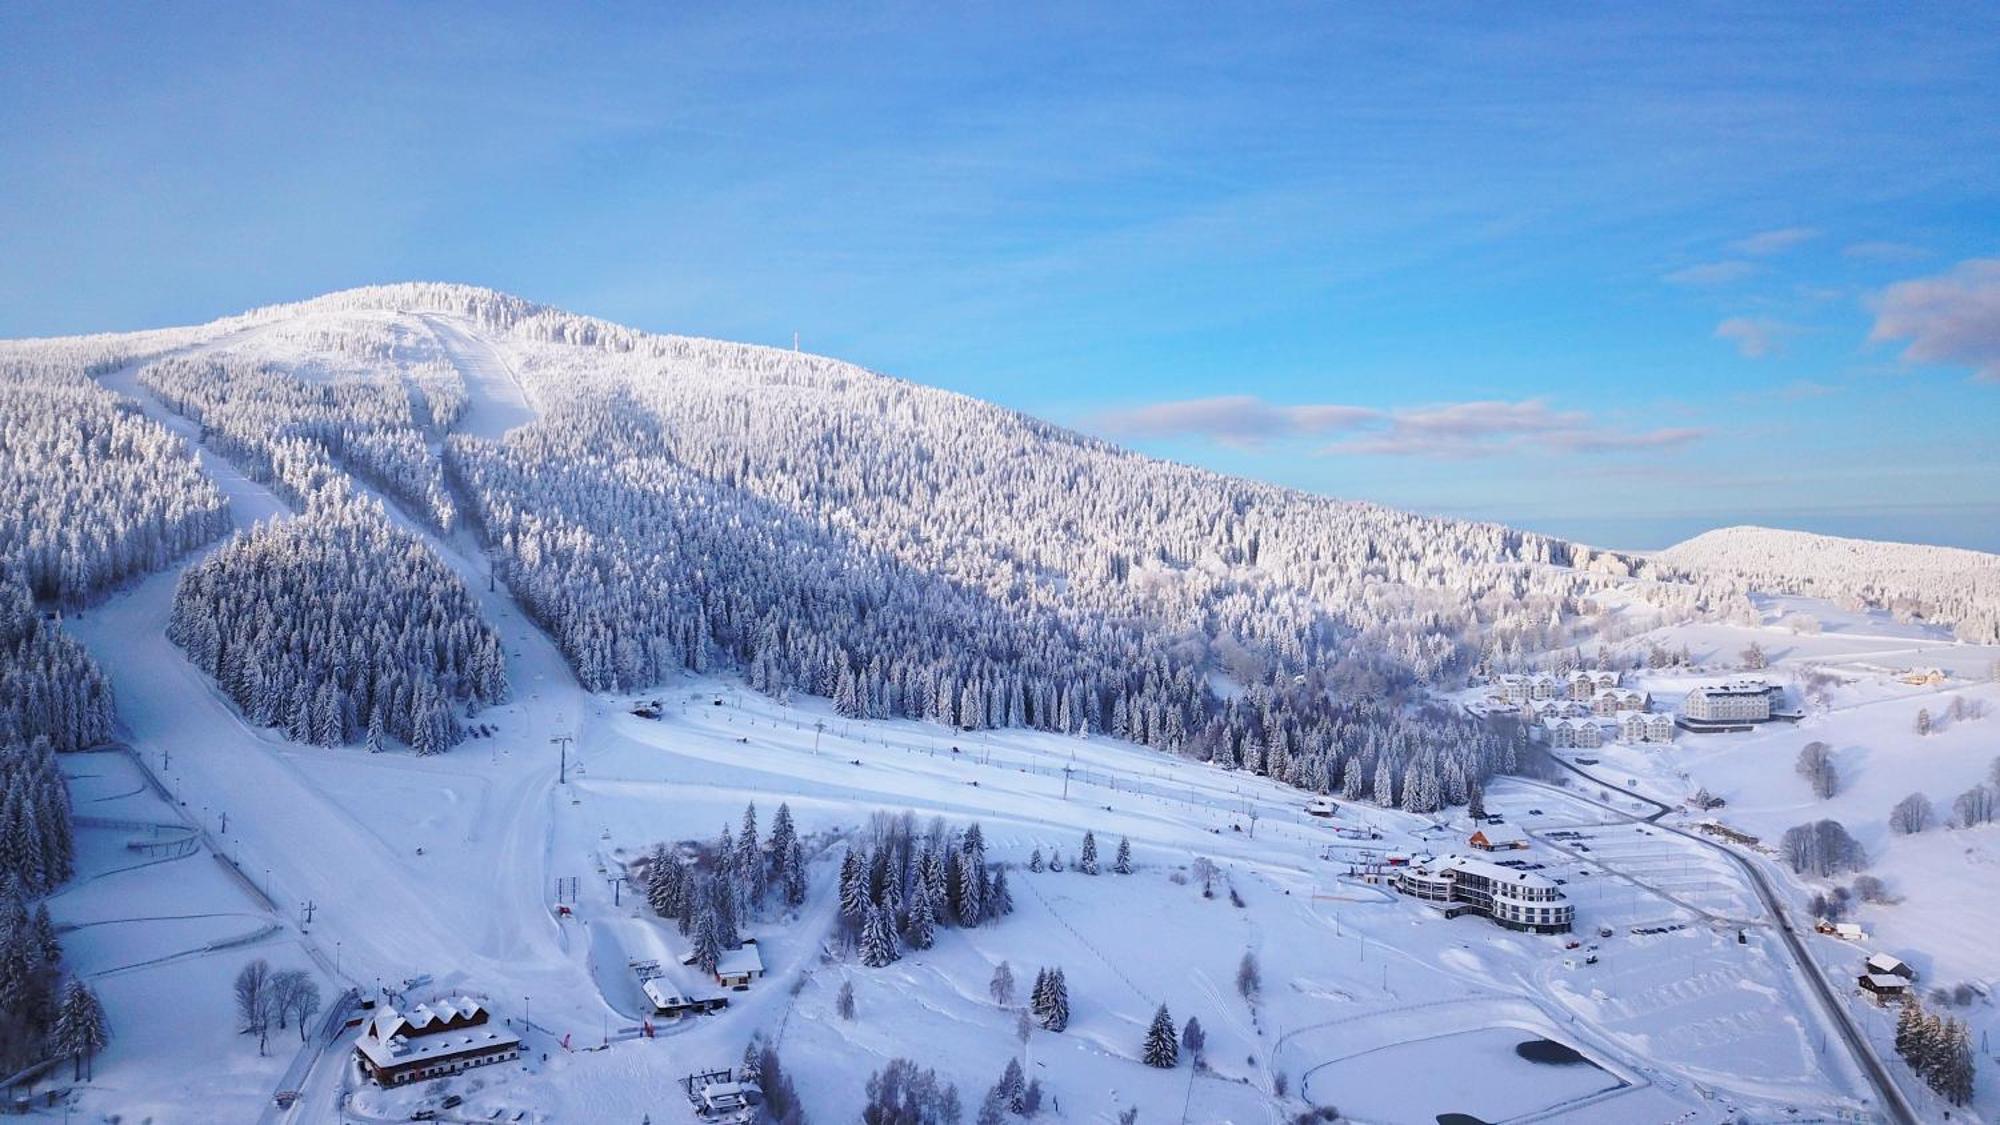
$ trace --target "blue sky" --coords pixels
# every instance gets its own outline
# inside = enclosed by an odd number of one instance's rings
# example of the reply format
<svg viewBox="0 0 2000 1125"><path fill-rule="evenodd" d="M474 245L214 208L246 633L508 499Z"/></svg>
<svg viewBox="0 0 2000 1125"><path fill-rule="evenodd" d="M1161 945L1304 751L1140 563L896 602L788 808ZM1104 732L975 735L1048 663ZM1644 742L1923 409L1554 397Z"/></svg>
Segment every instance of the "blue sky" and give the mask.
<svg viewBox="0 0 2000 1125"><path fill-rule="evenodd" d="M648 6L545 12L443 5L300 7L6 5L0 20L0 336L39 335L189 322L350 285L421 278L476 282L649 329L804 346L1030 411L1167 456L1341 496L1519 524L1619 546L1653 547L1717 524L1748 522L2000 549L2000 8L1941 4L1901 10L1661 7L1159 6L1031 6Z"/></svg>

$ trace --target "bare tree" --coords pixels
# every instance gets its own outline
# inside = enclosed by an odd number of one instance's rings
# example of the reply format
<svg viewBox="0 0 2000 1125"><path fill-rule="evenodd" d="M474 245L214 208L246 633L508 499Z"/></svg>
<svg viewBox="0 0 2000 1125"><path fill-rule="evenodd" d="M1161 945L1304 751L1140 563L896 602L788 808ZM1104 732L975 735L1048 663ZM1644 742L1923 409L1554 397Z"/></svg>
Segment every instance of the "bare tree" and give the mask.
<svg viewBox="0 0 2000 1125"><path fill-rule="evenodd" d="M1815 796L1823 800L1831 798L1838 790L1838 775L1832 761L1828 745L1821 741L1812 741L1802 748L1795 766L1796 772L1807 779Z"/></svg>
<svg viewBox="0 0 2000 1125"><path fill-rule="evenodd" d="M1752 670L1760 670L1768 667L1768 659L1760 645L1753 640L1748 647L1741 652L1744 668Z"/></svg>
<svg viewBox="0 0 2000 1125"><path fill-rule="evenodd" d="M996 1005L1006 1007L1011 1005L1014 995L1015 984L1010 964L1003 960L996 967L989 983L989 991Z"/></svg>
<svg viewBox="0 0 2000 1125"><path fill-rule="evenodd" d="M855 1018L856 1008L854 994L851 981L843 981L836 998L836 1010L841 1019L851 1021Z"/></svg>
<svg viewBox="0 0 2000 1125"><path fill-rule="evenodd" d="M308 1039L308 1021L320 1010L322 1002L320 991L316 982L303 974L291 997L290 1008L295 1017L302 1042Z"/></svg>
<svg viewBox="0 0 2000 1125"><path fill-rule="evenodd" d="M1236 986L1245 999L1254 1003L1261 991L1261 973L1258 961L1254 953L1246 951L1240 963L1236 976Z"/></svg>
<svg viewBox="0 0 2000 1125"><path fill-rule="evenodd" d="M275 1015L279 1030L287 1028L300 989L309 979L303 971L295 969L280 970L271 975L267 986L271 1011Z"/></svg>
<svg viewBox="0 0 2000 1125"><path fill-rule="evenodd" d="M1912 793L1896 804L1891 811L1889 823L1892 830L1905 835L1921 833L1932 825L1934 818L1933 806L1928 797L1920 793Z"/></svg>
<svg viewBox="0 0 2000 1125"><path fill-rule="evenodd" d="M245 965L239 972L234 983L234 989L237 1011L243 1032L257 1034L259 1038L259 1052L263 1055L271 1014L271 971L268 962L260 958Z"/></svg>
<svg viewBox="0 0 2000 1125"><path fill-rule="evenodd" d="M1982 785L1975 785L1954 799L1952 822L1955 827L1968 828L1991 822L2000 816L2000 799L1992 788Z"/></svg>
<svg viewBox="0 0 2000 1125"><path fill-rule="evenodd" d="M1862 869L1868 861L1865 852L1840 823L1829 818L1789 828L1780 840L1780 855L1795 872L1821 877Z"/></svg>

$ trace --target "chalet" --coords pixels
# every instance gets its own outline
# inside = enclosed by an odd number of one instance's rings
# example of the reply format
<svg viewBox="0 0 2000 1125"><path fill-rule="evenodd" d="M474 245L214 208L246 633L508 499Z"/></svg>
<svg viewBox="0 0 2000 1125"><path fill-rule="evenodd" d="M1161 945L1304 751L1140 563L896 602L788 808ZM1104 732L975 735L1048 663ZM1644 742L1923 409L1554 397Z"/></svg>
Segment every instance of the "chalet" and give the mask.
<svg viewBox="0 0 2000 1125"><path fill-rule="evenodd" d="M1878 1005L1902 999L1909 995L1910 982L1900 976L1889 974L1868 973L1857 977L1857 984L1860 991L1874 999Z"/></svg>
<svg viewBox="0 0 2000 1125"><path fill-rule="evenodd" d="M1864 966L1867 974L1896 976L1906 981L1913 981L1916 973L1909 965L1893 955L1878 952L1870 955L1867 959Z"/></svg>
<svg viewBox="0 0 2000 1125"><path fill-rule="evenodd" d="M1327 818L1335 816L1338 810L1337 804L1330 799L1320 798L1309 803L1304 810L1308 815L1321 818Z"/></svg>
<svg viewBox="0 0 2000 1125"><path fill-rule="evenodd" d="M1900 682L1913 686L1940 686L1947 680L1946 674L1940 669L1934 667L1909 670L1898 677Z"/></svg>
<svg viewBox="0 0 2000 1125"><path fill-rule="evenodd" d="M489 1011L470 996L431 1002L403 1013L392 1007L380 1007L368 1022L355 1046L356 1060L364 1072L379 1085L389 1087L460 1073L464 1070L513 1060L520 1056L520 1038L507 1029L491 1027Z"/></svg>
<svg viewBox="0 0 2000 1125"><path fill-rule="evenodd" d="M739 991L747 989L751 981L762 978L766 971L755 939L746 937L738 948L722 951L713 975L719 985ZM692 952L682 958L682 965L692 964L695 958Z"/></svg>
<svg viewBox="0 0 2000 1125"><path fill-rule="evenodd" d="M757 1101L752 1092L754 1083L738 1078L732 1070L723 1069L692 1074L682 1080L682 1086L688 1097L696 1116L704 1120L748 1121Z"/></svg>
<svg viewBox="0 0 2000 1125"><path fill-rule="evenodd" d="M628 963L638 977L642 991L653 1008L654 1016L675 1021L685 1015L705 1013L727 1008L729 1002L727 997L718 996L691 998L679 991L663 973L657 961L633 961Z"/></svg>
<svg viewBox="0 0 2000 1125"><path fill-rule="evenodd" d="M1471 847L1488 852L1506 850L1526 849L1530 842L1521 830L1507 823L1480 825L1470 836L1468 842Z"/></svg>

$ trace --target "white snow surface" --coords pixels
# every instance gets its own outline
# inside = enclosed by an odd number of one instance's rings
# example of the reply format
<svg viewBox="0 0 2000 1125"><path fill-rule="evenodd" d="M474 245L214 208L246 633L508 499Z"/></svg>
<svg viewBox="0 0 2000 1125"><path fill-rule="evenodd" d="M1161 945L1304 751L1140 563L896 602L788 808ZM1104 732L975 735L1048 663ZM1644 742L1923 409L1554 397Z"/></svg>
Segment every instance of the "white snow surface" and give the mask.
<svg viewBox="0 0 2000 1125"><path fill-rule="evenodd" d="M1046 1119L1107 1123L1135 1104L1143 1121L1282 1122L1311 1103L1338 1106L1357 1121L1427 1122L1448 1111L1494 1120L1635 1121L1869 1117L1869 1097L1733 865L1706 848L1635 823L1634 806L1586 787L1496 780L1486 803L1536 840L1521 856L1565 881L1595 965L1559 937L1511 934L1473 916L1453 920L1347 874L1386 855L1459 851L1471 826L1344 802L1331 822L1305 816L1303 792L1120 742L1020 731L965 734L911 721L847 721L816 698L780 704L727 677L696 677L630 698L584 693L553 645L489 579L487 556L468 533L444 539L390 510L463 576L507 646L515 700L474 718L497 729L437 758L298 746L248 724L163 636L177 573L156 574L67 622L112 677L131 747L174 796L154 796L131 757L110 751L68 758L80 816L203 828L203 851L149 863L127 847L133 827L83 827L80 876L52 902L71 964L104 994L115 1038L77 1102L84 1114L159 1121L392 1121L460 1094L446 1120L694 1121L677 1080L694 1069L734 1065L753 1031L775 1040L817 1123L855 1120L868 1073L899 1054L940 1069L971 1110L1017 1052L1056 1102ZM1915 707L1938 691L1889 685L1863 666L1939 665L1969 679L1995 656L1941 634L1816 604L1826 630L1814 638L1719 624L1664 631L1711 661L1759 634L1783 669L1811 662L1855 668L1831 709L1800 724L1646 750L1606 748L1609 771L1673 800L1702 784L1730 799L1724 820L1768 838L1808 816L1840 815L1905 902L1862 911L1878 942L1933 980L1995 979L1993 895L1996 828L1888 840L1888 804L1914 787L1946 806L1996 751L1986 726L1970 721L1917 744L1907 736ZM683 992L704 989L677 961L686 941L611 878L658 842L712 838L753 800L765 828L782 800L812 845L812 892L802 910L752 920L769 973L719 1014L663 1025L656 1039L620 1037L644 1011L628 959L658 960ZM262 1058L231 1016L228 979L252 955L316 973L326 994L383 987L408 1003L470 993L517 1026L532 1017L523 1061L391 1092L364 1086L348 1062L352 1030L318 1054L292 1110L270 1103L300 1072L285 1032ZM841 841L880 808L982 823L991 860L1008 863L1016 913L977 930L939 929L936 948L866 969L832 942ZM304 305L330 318L387 317L406 367L455 372L469 401L458 429L494 439L536 417L549 344L505 330L537 310L521 302L395 314L393 292ZM1015 1042L1015 1016L986 995L994 965L1005 960L1024 995L1038 965L1062 965L1073 997L1070 1029ZM1208 1069L1153 1070L1137 1061L1142 1033L1160 1003L1206 1027ZM177 344L253 348L278 359L312 350L292 311L251 313ZM1138 869L1131 875L1027 872L1031 849L1073 855L1088 829L1105 855L1129 836ZM241 524L288 517L285 503L210 452L203 459ZM1798 743L1828 739L1850 789L1821 809L1790 770ZM103 380L192 441L199 431L153 404L127 368ZM1547 1037L1590 1060L1560 1067L1520 1059L1513 1046ZM1246 951L1262 962L1263 994L1249 1003L1232 983ZM1867 951L1826 940L1820 953L1836 977ZM1198 855L1225 871L1212 900L1187 873ZM857 1019L840 1020L833 999L843 981L855 987ZM574 917L555 914L559 880L575 878ZM210 857L227 852L275 910ZM1694 681L1639 677L1658 700ZM659 698L659 721L631 716L632 704ZM1334 827L1379 830L1379 841L1343 840ZM567 781L560 783L556 737L570 738ZM1995 1111L1989 1071L1977 1109Z"/></svg>

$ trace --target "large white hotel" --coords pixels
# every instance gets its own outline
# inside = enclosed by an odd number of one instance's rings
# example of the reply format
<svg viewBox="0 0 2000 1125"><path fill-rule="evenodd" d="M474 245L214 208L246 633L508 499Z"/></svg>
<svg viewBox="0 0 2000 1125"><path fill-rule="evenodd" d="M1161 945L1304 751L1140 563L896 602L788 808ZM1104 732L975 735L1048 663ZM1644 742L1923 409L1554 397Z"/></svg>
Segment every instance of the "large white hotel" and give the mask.
<svg viewBox="0 0 2000 1125"><path fill-rule="evenodd" d="M1575 910L1555 883L1545 876L1469 856L1449 855L1397 870L1393 884L1399 892L1426 901L1467 906L1506 928L1539 933L1560 933L1572 930Z"/></svg>

